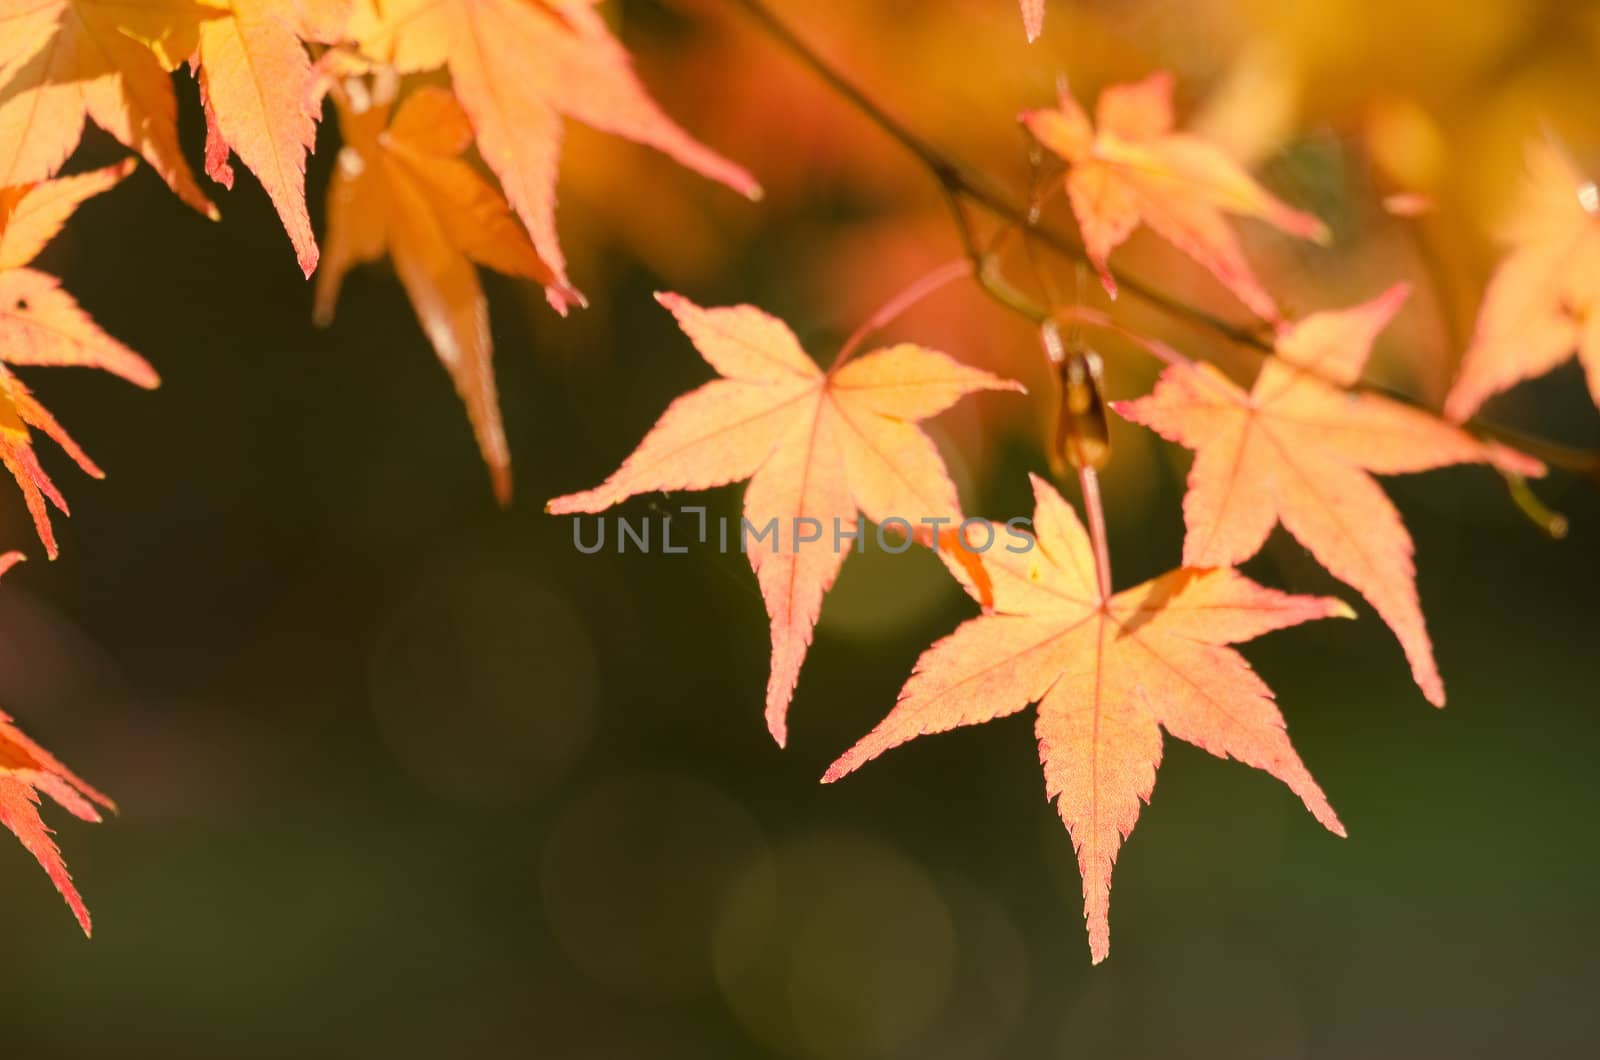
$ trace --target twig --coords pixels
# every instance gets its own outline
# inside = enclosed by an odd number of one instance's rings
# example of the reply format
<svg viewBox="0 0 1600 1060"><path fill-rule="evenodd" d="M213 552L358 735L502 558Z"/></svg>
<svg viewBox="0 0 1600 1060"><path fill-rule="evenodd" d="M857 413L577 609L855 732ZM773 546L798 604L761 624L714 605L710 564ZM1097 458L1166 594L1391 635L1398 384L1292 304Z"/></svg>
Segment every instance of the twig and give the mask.
<svg viewBox="0 0 1600 1060"><path fill-rule="evenodd" d="M994 243L994 248L986 251L980 248L963 200L959 192L941 183L940 189L955 222L960 240L972 267L974 278L990 297L1035 324L1043 324L1049 317L1049 313L1008 282L998 270L996 252L1002 241L997 239ZM1017 231L1013 227L1005 231Z"/></svg>
<svg viewBox="0 0 1600 1060"><path fill-rule="evenodd" d="M762 0L728 0L882 131L913 155L934 178L954 218L975 279L992 298L1038 325L1053 316L1007 282L996 267L994 256L979 248L965 204L971 202L1022 233L1022 238L1081 264L1090 261L1082 245L1070 237L1037 224L1031 212L985 174L973 170L925 140L889 112L805 42ZM1276 355L1272 338L1263 328L1239 325L1163 293L1151 285L1112 267L1110 272L1118 287L1170 315L1194 323L1237 345L1264 357ZM1570 448L1475 418L1460 426L1480 436L1516 448L1554 467L1573 472L1600 486L1600 453ZM1372 392L1438 417L1438 411L1403 393L1373 384L1357 384L1357 389Z"/></svg>
<svg viewBox="0 0 1600 1060"><path fill-rule="evenodd" d="M1031 225L1028 210L984 174L972 170L915 133L818 54L769 8L763 0L728 0L744 11L771 36L888 136L897 141L924 166L947 193L970 201L1007 223L1028 230L1024 235L1068 258L1088 262L1088 256L1082 245L1069 237L1044 227ZM1208 312L1170 297L1148 284L1113 268L1111 274L1121 288L1169 313L1189 320L1234 341L1271 351L1271 341L1254 330L1235 325Z"/></svg>

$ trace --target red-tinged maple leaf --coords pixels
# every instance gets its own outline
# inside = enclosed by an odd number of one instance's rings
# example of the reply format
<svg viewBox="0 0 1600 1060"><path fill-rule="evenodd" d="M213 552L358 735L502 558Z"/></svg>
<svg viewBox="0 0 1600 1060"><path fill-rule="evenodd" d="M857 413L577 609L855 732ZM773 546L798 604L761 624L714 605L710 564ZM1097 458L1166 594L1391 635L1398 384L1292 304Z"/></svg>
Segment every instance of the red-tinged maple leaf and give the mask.
<svg viewBox="0 0 1600 1060"><path fill-rule="evenodd" d="M1020 5L1028 41L1033 42L1041 35L1045 11L1045 0L1020 0Z"/></svg>
<svg viewBox="0 0 1600 1060"><path fill-rule="evenodd" d="M156 57L141 41L161 41L215 11L193 0L0 0L0 187L24 185L53 177L78 144L86 116L141 155L185 202L215 219L216 210L199 188L181 153L176 131L176 100L169 80Z"/></svg>
<svg viewBox="0 0 1600 1060"><path fill-rule="evenodd" d="M169 68L187 58L198 79L206 122L205 168L209 176L230 189L234 178L229 156L235 152L262 184L287 231L301 269L309 277L316 267L319 255L306 207L304 180L307 153L314 148L320 110L313 67L301 38L309 22L325 33L338 8L302 4L294 0L217 0L220 11L201 12L193 21L194 48L185 50L188 40L158 50Z"/></svg>
<svg viewBox="0 0 1600 1060"><path fill-rule="evenodd" d="M88 936L92 932L89 913L68 872L51 831L39 817L40 793L48 795L61 807L82 820L98 823L101 818L96 806L115 812L112 801L82 780L14 726L9 716L0 710L0 823L13 833L42 866ZM22 553L10 552L0 556L0 575L22 560Z"/></svg>
<svg viewBox="0 0 1600 1060"><path fill-rule="evenodd" d="M1591 395L1600 405L1600 185L1580 171L1558 144L1542 138L1527 145L1527 174L1504 235L1511 248L1489 284L1459 376L1445 403L1446 415L1459 422L1468 418L1491 396L1523 380L1546 373L1576 353L1585 370Z"/></svg>
<svg viewBox="0 0 1600 1060"><path fill-rule="evenodd" d="M1329 237L1324 223L1277 200L1217 146L1197 136L1173 131L1173 75L1160 71L1139 82L1108 87L1099 97L1094 124L1063 86L1057 108L1026 111L1020 118L1042 145L1068 163L1065 187L1089 257L1110 294L1117 292L1108 264L1109 255L1143 223L1210 272L1251 311L1268 320L1278 320L1278 307L1256 277L1225 214L1257 217L1292 235L1323 242Z"/></svg>
<svg viewBox="0 0 1600 1060"><path fill-rule="evenodd" d="M500 417L492 364L492 345L486 302L475 268L478 264L547 284L555 281L501 195L461 158L473 137L466 116L447 90L427 86L410 93L390 118L395 80L379 78L378 98L370 98L364 82L350 82L336 97L344 143L329 193L326 257L317 278L315 313L318 324L331 322L343 276L353 265L389 255L428 337L461 396L501 503L509 502L511 490L510 456Z"/></svg>
<svg viewBox="0 0 1600 1060"><path fill-rule="evenodd" d="M557 282L546 288L551 304L562 310L579 299L568 281L555 224L556 184L564 117L658 149L684 165L753 198L759 196L759 187L748 173L702 146L665 116L638 81L626 52L611 34L590 0L360 0L349 27L367 55L406 73L448 66L456 93L472 122L480 154L498 177L511 204L526 225L541 258L552 266Z"/></svg>
<svg viewBox="0 0 1600 1060"><path fill-rule="evenodd" d="M780 745L786 741L786 714L822 603L851 545L833 538L836 526L853 532L859 512L875 522L902 518L929 544L924 519L962 520L957 495L936 446L917 424L977 390L1021 390L1017 384L960 364L943 354L913 345L898 345L866 354L829 373L821 372L784 323L751 306L703 309L675 295L658 295L702 355L722 377L676 400L623 465L597 489L553 499L546 507L554 515L601 511L632 495L663 490L704 489L749 478L743 517L757 533L775 522L776 533L745 544L769 613L773 652L765 706L769 730ZM964 555L951 532L934 542L947 563L961 564ZM802 540L800 522L809 536L817 526L817 539Z"/></svg>
<svg viewBox="0 0 1600 1060"><path fill-rule="evenodd" d="M102 369L149 389L160 381L148 362L106 334L88 317L55 278L25 266L59 229L80 202L118 183L136 164L129 162L73 177L0 191L0 458L21 489L49 557L58 555L46 504L47 500L65 514L68 506L34 454L30 426L38 429L57 442L85 472L98 479L104 475L6 366L82 366Z"/></svg>
<svg viewBox="0 0 1600 1060"><path fill-rule="evenodd" d="M892 748L921 736L1006 717L1037 702L1036 730L1048 797L1053 799L1077 849L1092 959L1097 963L1109 954L1109 886L1117 853L1151 794L1162 751L1162 731L1208 751L1264 770L1285 783L1327 828L1342 837L1344 829L1290 743L1271 691L1230 645L1316 618L1353 616L1337 599L1288 595L1259 585L1230 569L1179 569L1106 599L1100 596L1092 546L1074 511L1046 481L1033 477L1036 510L1025 550L1002 527L982 559L992 581L993 612L968 621L921 655L891 714L827 770L823 782L834 782Z"/></svg>
<svg viewBox="0 0 1600 1060"><path fill-rule="evenodd" d="M1434 416L1378 395L1344 390L1358 381L1375 337L1386 327L1408 294L1400 284L1371 301L1348 310L1315 314L1280 333L1274 357L1267 360L1248 393L1208 366L1169 368L1148 397L1112 404L1117 413L1195 451L1184 507L1187 530L1183 561L1190 566L1234 566L1255 555L1279 520L1333 575L1358 590L1393 630L1405 651L1415 680L1429 701L1441 707L1446 699L1416 592L1412 542L1399 514L1370 473L1389 474L1416 472L1459 463L1487 463L1522 474L1541 475L1545 468L1533 459L1481 440Z"/></svg>

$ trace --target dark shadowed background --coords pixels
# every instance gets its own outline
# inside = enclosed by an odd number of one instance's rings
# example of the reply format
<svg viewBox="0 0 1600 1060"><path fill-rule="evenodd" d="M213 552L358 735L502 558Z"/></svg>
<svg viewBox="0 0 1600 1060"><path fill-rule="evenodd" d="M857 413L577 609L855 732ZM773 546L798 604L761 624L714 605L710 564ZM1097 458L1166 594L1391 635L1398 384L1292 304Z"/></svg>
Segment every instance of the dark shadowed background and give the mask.
<svg viewBox="0 0 1600 1060"><path fill-rule="evenodd" d="M85 207L42 259L107 330L150 357L165 379L156 393L69 371L20 373L110 475L90 483L53 450L43 457L73 505L57 563L35 558L0 585L0 705L123 807L100 828L48 812L97 921L88 943L22 848L0 842L5 1054L21 1057L908 1057L1360 1057L1573 1055L1592 1047L1600 952L1595 602L1600 579L1600 492L1562 475L1539 488L1575 529L1555 544L1516 514L1495 474L1474 468L1389 481L1418 543L1420 589L1452 700L1442 713L1423 702L1387 629L1280 531L1249 572L1271 585L1350 599L1362 620L1298 627L1244 649L1277 692L1298 748L1351 832L1335 840L1269 777L1170 740L1154 797L1116 867L1111 959L1090 967L1071 841L1044 797L1028 715L916 743L825 789L822 769L887 711L919 651L974 611L929 555L851 557L827 603L780 753L761 725L768 633L753 575L741 556L580 555L543 500L599 481L675 396L711 375L649 293L670 286L706 305L749 300L783 316L822 357L880 300L959 250L924 175L721 4L628 5L621 27L651 85L686 126L754 169L773 194L753 208L639 150L575 131L563 188L562 233L594 309L561 322L526 285L490 282L501 393L517 469L516 505L497 511L457 401L386 266L354 274L332 329L318 332L283 232L247 173L213 226L181 206L147 169ZM1374 374L1436 398L1494 256L1487 220L1511 190L1522 140L1544 116L1593 163L1600 25L1583 5L1328 2L1301 16L1264 3L1194 5L1053 3L1046 42L1028 51L1013 1L797 3L776 6L915 125L1012 182L1026 172L1016 109L1048 101L1062 69L1081 95L1163 64L1179 69L1183 117L1213 114L1276 190L1335 224L1334 250L1305 250L1246 227L1268 282L1304 309L1346 304L1407 276L1420 292L1380 349ZM934 424L971 512L1025 515L1052 399L1035 343L999 311L958 289L892 331L1027 380L1035 396L972 399ZM1178 561L1183 456L1123 425L1107 485L1117 582L1127 586ZM1571 366L1489 407L1491 417L1579 445L1600 446L1600 420ZM1156 243L1135 241L1129 266L1224 312L1232 303ZM1376 212L1377 194L1414 188L1437 196L1440 211L1416 229ZM621 512L655 520L689 502L736 514L740 488L631 502ZM1108 343L1113 397L1142 393L1154 367ZM1199 356L1222 356L1208 338L1130 306L1130 319ZM17 495L0 488L3 544L37 550ZM315 219L337 143L328 123L309 177ZM182 78L186 141L198 156L198 105ZM117 156L97 135L73 168Z"/></svg>

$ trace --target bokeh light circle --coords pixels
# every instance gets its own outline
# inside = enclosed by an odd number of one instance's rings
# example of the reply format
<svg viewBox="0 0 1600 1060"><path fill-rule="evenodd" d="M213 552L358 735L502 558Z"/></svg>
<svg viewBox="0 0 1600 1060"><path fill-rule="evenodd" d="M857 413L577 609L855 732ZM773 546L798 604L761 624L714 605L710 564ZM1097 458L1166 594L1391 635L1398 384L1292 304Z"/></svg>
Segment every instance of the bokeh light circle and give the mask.
<svg viewBox="0 0 1600 1060"><path fill-rule="evenodd" d="M742 868L767 864L767 841L755 819L727 794L698 779L664 771L636 770L610 777L586 789L563 808L545 846L541 869L541 890L548 924L570 960L592 980L631 997L675 1000L707 994L712 990L712 934L722 896Z"/></svg>
<svg viewBox="0 0 1600 1060"><path fill-rule="evenodd" d="M730 1007L751 1034L775 1050L817 1057L876 1057L896 1054L931 1026L942 1011L954 980L957 947L949 910L935 882L920 866L882 842L860 833L840 832L802 838L780 846L772 865L750 865L727 895L716 929L717 980Z"/></svg>
<svg viewBox="0 0 1600 1060"><path fill-rule="evenodd" d="M533 576L512 567L456 562L432 570L386 620L376 640L370 671L370 691L378 728L398 764L424 788L450 802L477 808L514 805L547 788L572 765L591 727L598 682L591 639L580 615L566 600Z"/></svg>

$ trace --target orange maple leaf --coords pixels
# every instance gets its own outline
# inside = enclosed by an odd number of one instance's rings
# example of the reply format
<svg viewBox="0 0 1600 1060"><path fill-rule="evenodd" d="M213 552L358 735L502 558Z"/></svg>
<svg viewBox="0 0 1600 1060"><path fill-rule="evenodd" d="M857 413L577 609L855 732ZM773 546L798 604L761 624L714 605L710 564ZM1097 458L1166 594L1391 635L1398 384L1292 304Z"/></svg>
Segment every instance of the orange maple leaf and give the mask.
<svg viewBox="0 0 1600 1060"><path fill-rule="evenodd" d="M60 852L39 815L40 793L48 794L58 805L82 820L97 823L102 819L94 804L114 812L115 807L111 800L87 784L14 726L10 717L0 710L0 823L13 833L42 866L88 936L92 932L89 913L66 868ZM24 558L16 551L0 555L0 575Z"/></svg>
<svg viewBox="0 0 1600 1060"><path fill-rule="evenodd" d="M307 212L304 185L306 154L314 148L320 111L317 80L302 39L332 33L332 20L343 17L341 7L326 0L319 4L292 0L214 0L216 7L193 9L189 24L166 45L152 41L168 70L187 60L198 80L206 123L205 166L208 176L231 189L234 178L229 156L235 152L261 183L286 229L302 270L309 278L320 257Z"/></svg>
<svg viewBox="0 0 1600 1060"><path fill-rule="evenodd" d="M364 82L351 82L335 95L344 142L329 193L327 255L317 279L315 313L319 326L331 321L344 275L353 265L389 254L417 316L462 399L500 502L510 502L511 462L496 395L487 307L474 263L548 284L555 280L502 197L461 158L473 137L465 114L447 90L426 86L411 93L390 118L395 79L379 78L376 99L369 96Z"/></svg>
<svg viewBox="0 0 1600 1060"><path fill-rule="evenodd" d="M657 148L680 163L753 198L761 193L751 175L697 142L664 115L635 76L628 55L593 8L593 0L363 0L351 19L350 32L368 56L406 73L448 66L455 91L471 120L481 155L498 177L511 204L526 225L541 258L553 268L556 282L546 287L550 302L559 310L581 300L569 282L555 226L556 182L564 117Z"/></svg>
<svg viewBox="0 0 1600 1060"><path fill-rule="evenodd" d="M159 385L158 376L144 359L103 332L52 276L25 267L61 227L79 203L124 179L136 163L131 161L89 173L28 186L0 190L0 459L18 482L48 555L54 559L58 552L45 500L67 514L65 501L37 460L28 427L36 427L57 442L85 472L98 479L104 475L6 366L11 365L85 366L103 369L148 389Z"/></svg>
<svg viewBox="0 0 1600 1060"><path fill-rule="evenodd" d="M1371 475L1415 472L1459 463L1489 463L1521 474L1542 475L1543 466L1532 459L1478 439L1440 419L1381 396L1342 389L1358 381L1375 337L1385 328L1409 293L1403 283L1353 309L1315 314L1279 333L1275 356L1266 361L1248 394L1209 365L1168 368L1149 397L1112 404L1117 413L1195 451L1184 508L1187 531L1183 557L1187 566L1234 566L1255 555L1279 520L1332 574L1361 592L1400 639L1416 682L1430 702L1442 706L1446 698L1416 592L1412 542L1399 514Z"/></svg>
<svg viewBox="0 0 1600 1060"><path fill-rule="evenodd" d="M1337 599L1288 595L1259 585L1230 569L1179 569L1106 599L1099 593L1093 549L1076 513L1047 482L1034 476L1036 504L1030 548L990 548L982 558L993 584L994 612L970 620L922 654L890 715L828 769L823 782L834 782L891 748L922 736L1011 715L1037 702L1036 730L1047 789L1073 839L1082 878L1091 955L1096 964L1109 954L1109 886L1117 852L1151 794L1162 751L1161 730L1220 757L1230 757L1264 770L1285 783L1329 830L1344 836L1343 827L1291 745L1271 691L1230 645L1316 618L1353 616Z"/></svg>
<svg viewBox="0 0 1600 1060"><path fill-rule="evenodd" d="M1045 13L1045 0L1020 0L1021 9L1028 41L1033 42L1040 36Z"/></svg>
<svg viewBox="0 0 1600 1060"><path fill-rule="evenodd" d="M1527 173L1504 235L1511 248L1488 286L1471 343L1444 409L1456 422L1469 418L1489 397L1525 379L1546 373L1576 353L1585 370L1591 395L1600 405L1600 185L1580 171L1556 143L1540 138L1527 145Z"/></svg>
<svg viewBox="0 0 1600 1060"><path fill-rule="evenodd" d="M143 0L137 4L108 0L0 0L0 188L34 183L52 177L79 144L86 115L128 147L139 153L186 203L215 219L216 210L199 188L181 152L176 130L176 101L171 84L155 55L141 41L162 40L215 10L192 0Z"/></svg>
<svg viewBox="0 0 1600 1060"><path fill-rule="evenodd" d="M1217 146L1197 136L1173 131L1173 75L1160 71L1139 82L1107 87L1098 100L1094 125L1063 85L1057 108L1028 110L1020 118L1041 144L1068 163L1065 187L1089 256L1109 294L1116 295L1116 285L1108 266L1109 254L1126 240L1142 222L1209 271L1251 311L1268 320L1278 319L1278 307L1256 277L1224 213L1259 218L1292 235L1325 243L1329 231L1319 219L1291 208L1275 198Z"/></svg>
<svg viewBox="0 0 1600 1060"><path fill-rule="evenodd" d="M631 456L599 488L554 499L546 507L554 515L601 511L632 495L655 491L708 488L748 478L743 517L756 533L776 522L771 540L752 539L746 547L769 613L773 651L765 705L768 728L780 746L786 739L786 713L822 602L850 548L833 537L837 526L855 531L858 512L876 522L903 518L926 544L925 519L961 521L958 497L935 444L917 425L977 390L1021 390L1018 384L960 364L942 353L907 344L876 350L824 374L784 323L751 306L703 309L677 295L658 295L702 355L723 377L675 400ZM959 565L964 554L953 535L939 534L940 556ZM802 519L819 528L816 539L801 537Z"/></svg>

